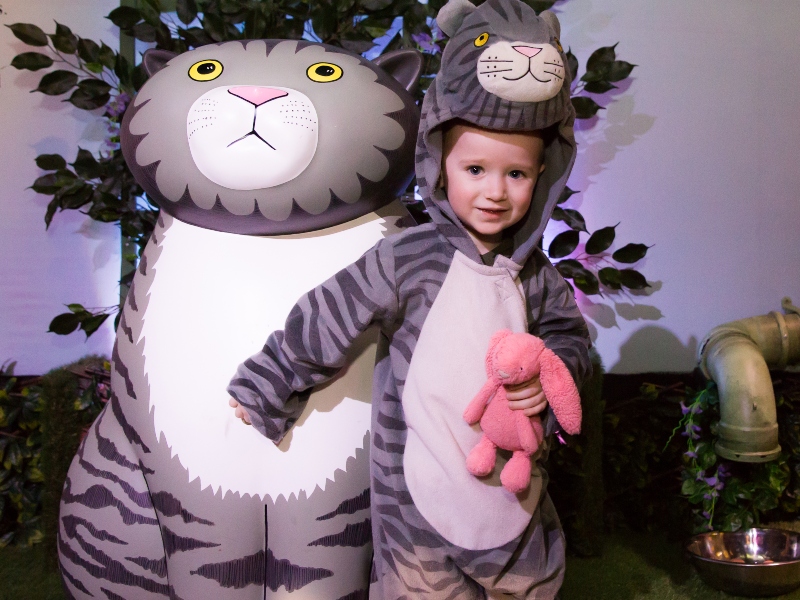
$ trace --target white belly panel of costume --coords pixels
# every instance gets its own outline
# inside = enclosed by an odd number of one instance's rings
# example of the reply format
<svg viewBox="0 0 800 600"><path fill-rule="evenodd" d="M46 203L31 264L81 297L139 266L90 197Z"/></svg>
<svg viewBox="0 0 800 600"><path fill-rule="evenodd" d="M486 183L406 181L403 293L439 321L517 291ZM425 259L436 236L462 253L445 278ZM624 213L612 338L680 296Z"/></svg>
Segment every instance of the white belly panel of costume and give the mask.
<svg viewBox="0 0 800 600"><path fill-rule="evenodd" d="M370 424L372 376L377 335L367 336L350 354L352 362L343 375L312 393L305 410L279 446L235 418L228 404L227 385L240 363L260 350L271 332L282 328L292 307L301 296L361 256L379 240L397 231L397 218L406 211L397 203L354 221L318 232L270 237L236 235L195 227L164 215L166 225L152 283L141 336L157 436L162 434L193 480L199 477L203 488L276 498L304 491L310 495L318 486L324 490L326 483L361 448Z"/></svg>
<svg viewBox="0 0 800 600"><path fill-rule="evenodd" d="M499 456L493 475L478 479L467 471L465 458L482 437L479 425L470 426L462 419L464 410L486 381L485 358L491 336L500 329L508 328L515 332L527 331L525 304L516 271L501 267L478 264L457 252L450 269L423 326L410 364L402 399L408 430L404 456L404 473L413 501L424 518L448 541L464 549L481 550L497 548L519 536L527 526L539 500L541 476L536 468L527 493L516 495L501 487L499 474L505 463Z"/></svg>

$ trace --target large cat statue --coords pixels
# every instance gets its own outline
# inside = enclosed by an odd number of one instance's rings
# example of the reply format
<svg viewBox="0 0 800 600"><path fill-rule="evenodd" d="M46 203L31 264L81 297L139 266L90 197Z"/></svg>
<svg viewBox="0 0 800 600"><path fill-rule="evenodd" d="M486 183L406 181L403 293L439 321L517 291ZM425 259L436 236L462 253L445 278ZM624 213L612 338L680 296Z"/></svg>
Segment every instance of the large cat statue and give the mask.
<svg viewBox="0 0 800 600"><path fill-rule="evenodd" d="M258 351L271 331L281 328L296 298L356 259L381 238L400 229L407 216L398 199L412 178L419 113L411 95L422 68L416 51L396 51L371 62L340 48L300 41L255 40L206 46L177 55L151 49L142 60L150 77L130 106L122 123L122 149L133 174L162 210L124 303L112 356L112 397L77 451L63 489L59 527L59 560L69 598L262 600L266 598L353 600L368 597L372 549L369 510L369 441L371 382L377 332L351 353L349 366L336 380L296 399L307 407L279 446L234 417L225 389L239 362Z"/></svg>

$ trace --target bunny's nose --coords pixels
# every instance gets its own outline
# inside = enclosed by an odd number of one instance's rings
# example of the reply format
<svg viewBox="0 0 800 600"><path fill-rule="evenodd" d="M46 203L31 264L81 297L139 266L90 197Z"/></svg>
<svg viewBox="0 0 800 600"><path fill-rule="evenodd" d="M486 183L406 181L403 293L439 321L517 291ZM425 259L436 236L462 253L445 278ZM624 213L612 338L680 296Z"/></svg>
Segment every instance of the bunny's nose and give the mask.
<svg viewBox="0 0 800 600"><path fill-rule="evenodd" d="M238 87L233 87L228 90L231 94L241 98L257 107L272 100L289 95L286 91L268 87L240 86Z"/></svg>
<svg viewBox="0 0 800 600"><path fill-rule="evenodd" d="M513 49L529 58L533 57L540 53L543 49L527 46L513 46Z"/></svg>

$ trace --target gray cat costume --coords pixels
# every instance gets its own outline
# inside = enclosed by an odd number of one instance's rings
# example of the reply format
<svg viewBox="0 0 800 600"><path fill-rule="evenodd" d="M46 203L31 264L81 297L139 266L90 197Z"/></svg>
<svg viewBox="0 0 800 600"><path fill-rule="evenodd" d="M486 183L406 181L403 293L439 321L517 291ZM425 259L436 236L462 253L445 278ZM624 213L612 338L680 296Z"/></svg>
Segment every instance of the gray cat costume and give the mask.
<svg viewBox="0 0 800 600"><path fill-rule="evenodd" d="M463 410L485 381L484 358L492 334L503 328L535 334L564 361L578 384L590 369L588 331L568 286L538 247L541 235L567 179L575 157L568 75L556 18L548 12L539 17L519 0L489 0L477 8L464 0L450 0L436 19L450 39L443 56L441 71L425 97L417 149L417 178L432 222L382 240L356 262L301 298L290 314L283 331L272 333L262 351L240 366L228 390L248 412L255 427L277 443L304 409L299 393L330 378L343 367L347 349L370 324L379 324L381 334L373 383L371 466L371 505L374 558L371 598L398 600L402 598L461 599L484 598L484 589L514 594L518 598L554 599L563 580L564 542L559 521L546 490L547 474L535 466L529 491L515 495L500 486L499 473L506 460L501 456L493 475L478 480L467 472L464 459L481 437L480 430L463 422ZM442 160L442 125L455 118L490 129L510 131L546 130L545 170L539 178L527 217L507 231L511 251L486 265L438 185ZM549 411L545 430L552 433L556 421Z"/></svg>

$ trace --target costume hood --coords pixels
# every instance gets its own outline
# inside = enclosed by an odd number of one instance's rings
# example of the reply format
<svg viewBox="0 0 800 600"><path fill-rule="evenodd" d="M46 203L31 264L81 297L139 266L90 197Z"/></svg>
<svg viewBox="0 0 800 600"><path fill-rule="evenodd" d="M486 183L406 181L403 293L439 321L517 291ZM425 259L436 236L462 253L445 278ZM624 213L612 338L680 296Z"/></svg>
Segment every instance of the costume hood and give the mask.
<svg viewBox="0 0 800 600"><path fill-rule="evenodd" d="M440 71L425 95L416 152L417 181L428 212L439 230L464 254L480 262L479 252L450 206L439 183L442 170L443 124L457 119L485 128L503 131L526 131L545 130L544 172L540 175L533 193L531 206L525 218L509 230L513 242L512 261L522 266L537 246L569 176L576 154L573 126L575 115L570 98L570 77L565 54L559 41L560 25L555 15L547 10L537 16L532 8L518 0L488 0L477 7L467 0L450 0L439 12L436 19L438 26L450 39L443 53Z"/></svg>

